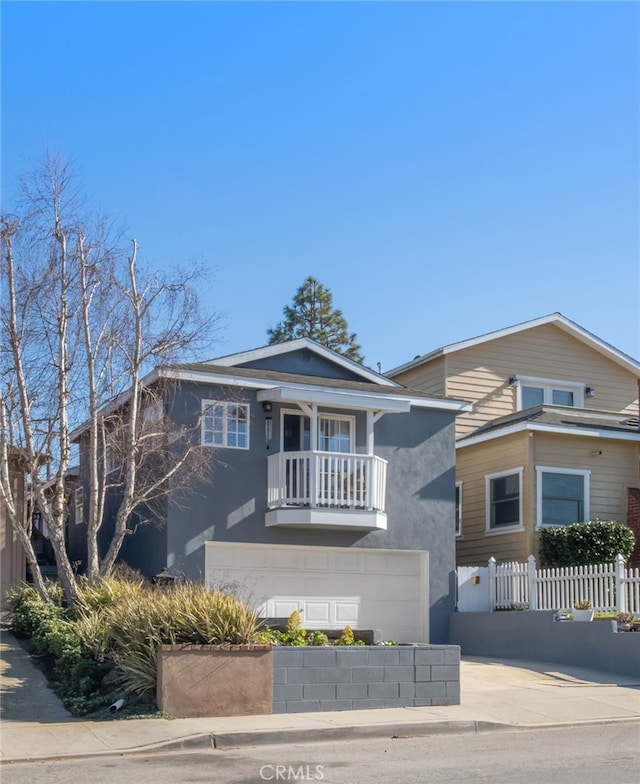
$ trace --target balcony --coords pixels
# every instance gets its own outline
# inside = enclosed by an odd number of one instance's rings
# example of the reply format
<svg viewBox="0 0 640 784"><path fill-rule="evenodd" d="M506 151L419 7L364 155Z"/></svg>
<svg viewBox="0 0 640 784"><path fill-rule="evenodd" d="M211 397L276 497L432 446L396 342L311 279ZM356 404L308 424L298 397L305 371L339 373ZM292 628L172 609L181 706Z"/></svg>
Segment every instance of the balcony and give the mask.
<svg viewBox="0 0 640 784"><path fill-rule="evenodd" d="M386 516L385 505L387 461L373 455L367 455L310 451L279 452L268 458L268 511L266 517L266 526L284 526L302 528L326 528L346 530L386 530Z"/></svg>

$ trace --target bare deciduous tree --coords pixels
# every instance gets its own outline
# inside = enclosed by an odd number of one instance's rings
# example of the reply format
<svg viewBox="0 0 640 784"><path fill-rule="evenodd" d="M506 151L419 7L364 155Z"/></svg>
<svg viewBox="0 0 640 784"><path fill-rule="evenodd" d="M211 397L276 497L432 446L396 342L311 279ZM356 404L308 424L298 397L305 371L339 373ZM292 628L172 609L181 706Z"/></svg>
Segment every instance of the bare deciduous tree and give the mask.
<svg viewBox="0 0 640 784"><path fill-rule="evenodd" d="M65 595L71 603L78 597L75 575L65 548L65 528L69 506L67 478L72 461L82 452L85 520L87 524L87 576L91 582L110 572L126 537L141 523L159 519L158 506L199 475L207 457L199 447L198 427L174 426L164 411L166 385L174 382L158 368L192 358L199 347L209 343L217 328L218 317L202 313L195 289L204 272L196 267L170 275L141 271L138 244L131 240L128 252L104 222L82 215L74 178L64 162L48 155L41 169L24 180L20 217L2 215L0 233L2 245L0 319L0 499L24 548L40 595L48 597L30 538L30 522L19 510L10 481L9 462L18 456L27 474L31 503L46 524ZM108 549L101 555L98 544L108 493L118 502Z"/></svg>

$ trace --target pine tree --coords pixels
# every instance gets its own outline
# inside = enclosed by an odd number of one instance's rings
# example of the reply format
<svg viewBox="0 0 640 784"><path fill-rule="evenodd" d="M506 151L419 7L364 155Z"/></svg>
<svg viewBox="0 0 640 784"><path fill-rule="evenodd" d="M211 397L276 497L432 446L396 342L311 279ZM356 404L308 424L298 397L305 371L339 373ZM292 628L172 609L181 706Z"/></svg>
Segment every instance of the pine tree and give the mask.
<svg viewBox="0 0 640 784"><path fill-rule="evenodd" d="M284 319L274 328L268 328L269 345L303 337L308 337L361 364L363 360L355 333L349 333L347 323L341 311L333 307L331 291L323 286L317 279L309 276L298 290L293 300L292 306L286 306L283 310Z"/></svg>

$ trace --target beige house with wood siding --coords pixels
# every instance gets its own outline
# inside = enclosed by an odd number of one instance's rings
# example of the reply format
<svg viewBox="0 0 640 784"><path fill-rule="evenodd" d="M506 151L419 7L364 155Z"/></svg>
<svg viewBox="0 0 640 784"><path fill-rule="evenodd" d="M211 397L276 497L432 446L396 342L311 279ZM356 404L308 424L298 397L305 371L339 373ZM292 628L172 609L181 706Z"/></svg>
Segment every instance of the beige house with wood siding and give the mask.
<svg viewBox="0 0 640 784"><path fill-rule="evenodd" d="M13 528L5 505L0 501L0 609L5 610L5 602L7 591L25 581L26 565L25 552ZM10 456L8 463L9 479L12 486L12 492L20 515L24 515L25 505L25 471L21 460L15 456Z"/></svg>
<svg viewBox="0 0 640 784"><path fill-rule="evenodd" d="M471 401L472 411L462 412L456 419L457 564L464 565L484 564L493 555L498 561L523 560L537 551L537 533L542 527L594 519L630 521L630 499L640 486L640 434L638 420L640 363L558 313L435 350L391 371L387 376L414 389Z"/></svg>

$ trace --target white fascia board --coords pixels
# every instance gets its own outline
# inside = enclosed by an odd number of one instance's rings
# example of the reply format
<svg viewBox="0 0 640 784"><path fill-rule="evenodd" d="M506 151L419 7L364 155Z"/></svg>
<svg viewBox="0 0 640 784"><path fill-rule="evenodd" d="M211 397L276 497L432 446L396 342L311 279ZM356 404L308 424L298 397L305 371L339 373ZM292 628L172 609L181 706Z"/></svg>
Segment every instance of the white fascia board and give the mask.
<svg viewBox="0 0 640 784"><path fill-rule="evenodd" d="M640 374L640 363L631 357L559 313L548 315L462 341L448 345L421 356L390 371L387 375L392 376L417 366L438 356L454 353L481 344L547 324L554 324L566 332L636 375Z"/></svg>
<svg viewBox="0 0 640 784"><path fill-rule="evenodd" d="M472 410L472 405L466 401L432 398L417 398L410 395L400 397L382 394L373 394L369 395L355 390L322 389L292 385L285 387L279 387L275 386L258 393L257 400L262 401L275 401L294 402L299 401L346 408L369 409L375 411L400 412L409 411L411 407L452 411L459 412Z"/></svg>
<svg viewBox="0 0 640 784"><path fill-rule="evenodd" d="M467 437L456 442L456 449L485 442L520 432L539 432L555 434L623 441L640 442L640 432L616 433L596 428L585 430L578 430L566 427L547 424L523 423L518 423L507 427L474 436Z"/></svg>
<svg viewBox="0 0 640 784"><path fill-rule="evenodd" d="M460 413L465 412L469 412L473 410L473 406L470 402L457 399L425 398L416 398L408 396L412 407L452 411Z"/></svg>
<svg viewBox="0 0 640 784"><path fill-rule="evenodd" d="M389 412L408 412L411 406L410 401L405 398L362 394L356 391L344 390L338 391L313 388L307 389L288 387L276 387L258 392L257 401L303 402L340 408L368 409L377 411L382 410Z"/></svg>
<svg viewBox="0 0 640 784"><path fill-rule="evenodd" d="M98 411L98 417L104 416L111 412L116 411L129 400L131 393L131 389L128 389L103 405ZM141 379L140 383L142 387L148 387L163 376L170 377L163 369L154 369ZM71 443L75 443L83 432L87 430L89 424L88 420L76 428L70 433L69 438Z"/></svg>
<svg viewBox="0 0 640 784"><path fill-rule="evenodd" d="M184 382L190 382L215 386L219 385L226 386L236 386L251 389L263 389L269 386L277 386L276 382L234 375L231 368L228 374L214 374L203 371L178 369L178 370L168 368L161 371L162 377L168 378Z"/></svg>
<svg viewBox="0 0 640 784"><path fill-rule="evenodd" d="M255 349L225 356L211 360L202 364L209 364L227 367L237 366L246 363L296 351L306 348L312 352L359 375L369 381L385 386L400 387L398 383L316 342L308 338L301 338L284 343L274 344Z"/></svg>

